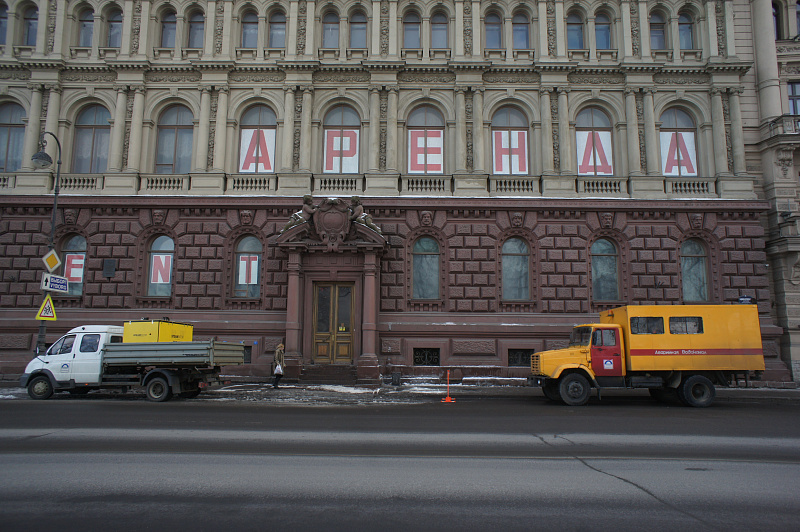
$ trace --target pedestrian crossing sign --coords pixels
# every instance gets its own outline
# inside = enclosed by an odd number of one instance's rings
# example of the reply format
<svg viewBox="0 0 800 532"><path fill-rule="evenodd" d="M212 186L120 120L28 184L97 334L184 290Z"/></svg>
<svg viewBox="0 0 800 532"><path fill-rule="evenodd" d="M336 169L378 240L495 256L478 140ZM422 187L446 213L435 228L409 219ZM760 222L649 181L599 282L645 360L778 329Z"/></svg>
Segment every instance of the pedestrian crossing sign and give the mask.
<svg viewBox="0 0 800 532"><path fill-rule="evenodd" d="M57 319L53 302L50 294L47 294L36 316L36 320L41 320L54 321Z"/></svg>

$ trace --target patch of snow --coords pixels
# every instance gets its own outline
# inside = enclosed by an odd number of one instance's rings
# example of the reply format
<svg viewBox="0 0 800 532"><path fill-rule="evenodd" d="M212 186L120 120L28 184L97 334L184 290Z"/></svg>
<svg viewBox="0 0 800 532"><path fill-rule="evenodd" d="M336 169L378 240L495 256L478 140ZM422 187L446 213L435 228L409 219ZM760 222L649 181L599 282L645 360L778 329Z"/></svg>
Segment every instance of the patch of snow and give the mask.
<svg viewBox="0 0 800 532"><path fill-rule="evenodd" d="M328 391L340 393L357 394L376 394L376 389L354 387L337 385L313 385L306 388L310 390Z"/></svg>
<svg viewBox="0 0 800 532"><path fill-rule="evenodd" d="M17 399L17 397L13 395L0 395L0 400L15 399Z"/></svg>

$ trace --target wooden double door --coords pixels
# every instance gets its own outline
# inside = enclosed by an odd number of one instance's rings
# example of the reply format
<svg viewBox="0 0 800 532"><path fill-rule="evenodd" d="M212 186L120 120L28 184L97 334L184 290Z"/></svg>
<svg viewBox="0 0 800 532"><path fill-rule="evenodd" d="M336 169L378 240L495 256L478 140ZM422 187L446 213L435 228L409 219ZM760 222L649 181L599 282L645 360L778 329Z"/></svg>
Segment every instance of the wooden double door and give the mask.
<svg viewBox="0 0 800 532"><path fill-rule="evenodd" d="M352 364L355 334L353 329L354 321L354 283L322 282L314 282L313 321L314 362L322 364Z"/></svg>

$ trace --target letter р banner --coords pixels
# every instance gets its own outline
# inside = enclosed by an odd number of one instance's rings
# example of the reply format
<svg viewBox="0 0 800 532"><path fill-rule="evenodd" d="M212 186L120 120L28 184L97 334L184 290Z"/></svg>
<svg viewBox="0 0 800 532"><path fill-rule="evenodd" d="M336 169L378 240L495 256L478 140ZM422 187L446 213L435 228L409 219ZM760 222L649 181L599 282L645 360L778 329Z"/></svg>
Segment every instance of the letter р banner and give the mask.
<svg viewBox="0 0 800 532"><path fill-rule="evenodd" d="M325 131L325 152L324 156L325 162L324 169L324 173L358 173L359 141L359 129L330 129Z"/></svg>

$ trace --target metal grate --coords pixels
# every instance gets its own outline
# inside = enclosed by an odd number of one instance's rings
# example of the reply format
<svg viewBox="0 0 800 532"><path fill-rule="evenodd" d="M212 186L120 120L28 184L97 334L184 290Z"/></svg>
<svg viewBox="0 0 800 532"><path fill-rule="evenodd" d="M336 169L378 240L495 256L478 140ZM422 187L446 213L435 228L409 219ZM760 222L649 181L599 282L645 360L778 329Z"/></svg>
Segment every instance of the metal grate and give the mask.
<svg viewBox="0 0 800 532"><path fill-rule="evenodd" d="M508 367L528 367L531 363L531 357L534 351L530 349L509 349L508 354Z"/></svg>
<svg viewBox="0 0 800 532"><path fill-rule="evenodd" d="M414 364L416 366L440 366L440 352L439 348L414 348L413 352Z"/></svg>
<svg viewBox="0 0 800 532"><path fill-rule="evenodd" d="M530 362L531 372L533 375L537 375L541 374L540 369L540 364L539 355L533 354L530 359Z"/></svg>

